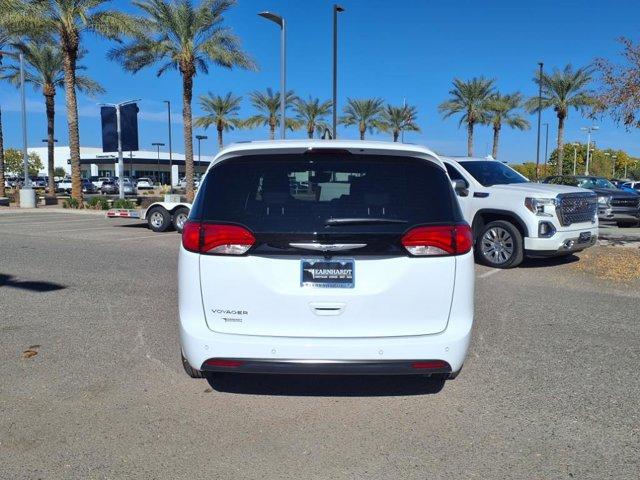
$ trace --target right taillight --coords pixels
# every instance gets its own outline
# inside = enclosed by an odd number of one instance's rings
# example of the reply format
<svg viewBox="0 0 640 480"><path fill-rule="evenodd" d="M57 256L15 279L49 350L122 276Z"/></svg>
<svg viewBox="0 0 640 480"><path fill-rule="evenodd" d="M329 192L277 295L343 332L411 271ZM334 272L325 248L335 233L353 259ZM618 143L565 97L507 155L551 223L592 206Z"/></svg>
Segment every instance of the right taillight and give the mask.
<svg viewBox="0 0 640 480"><path fill-rule="evenodd" d="M243 227L233 225L207 224L189 221L185 223L182 234L182 243L185 249L193 252L202 253L209 253L225 255L241 255L245 253L252 247L255 242L255 238L252 233Z"/></svg>
<svg viewBox="0 0 640 480"><path fill-rule="evenodd" d="M417 256L429 256L458 255L466 253L471 250L473 243L472 231L468 225L452 225L450 226L426 226L413 228L404 235L401 240L402 244L410 254Z"/></svg>

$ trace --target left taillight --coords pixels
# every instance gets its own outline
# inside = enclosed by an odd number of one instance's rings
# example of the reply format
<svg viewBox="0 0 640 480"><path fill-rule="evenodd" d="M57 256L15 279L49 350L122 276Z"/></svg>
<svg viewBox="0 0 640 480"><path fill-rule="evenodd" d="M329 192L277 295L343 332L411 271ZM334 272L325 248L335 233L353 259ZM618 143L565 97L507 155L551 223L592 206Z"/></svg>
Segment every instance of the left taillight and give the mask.
<svg viewBox="0 0 640 480"><path fill-rule="evenodd" d="M225 255L241 255L247 252L255 243L255 238L251 232L242 227L233 225L207 224L189 221L185 223L182 234L182 243L185 249L197 253L209 253Z"/></svg>
<svg viewBox="0 0 640 480"><path fill-rule="evenodd" d="M407 232L401 239L401 243L410 254L417 256L438 256L457 255L464 254L470 251L473 245L473 239L471 230L468 225L450 225L446 226L427 226L414 228Z"/></svg>

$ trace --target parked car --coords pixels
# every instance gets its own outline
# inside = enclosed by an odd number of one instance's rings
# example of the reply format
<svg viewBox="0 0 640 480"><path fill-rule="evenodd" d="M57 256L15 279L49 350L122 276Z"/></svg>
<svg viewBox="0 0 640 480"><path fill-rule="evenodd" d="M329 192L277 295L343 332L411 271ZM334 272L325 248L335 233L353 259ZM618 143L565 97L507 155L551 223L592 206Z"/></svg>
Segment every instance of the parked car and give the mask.
<svg viewBox="0 0 640 480"><path fill-rule="evenodd" d="M113 179L109 177L105 177L93 176L89 178L98 191L101 187L103 182L106 181L112 180Z"/></svg>
<svg viewBox="0 0 640 480"><path fill-rule="evenodd" d="M97 190L95 186L90 180L86 178L82 178L81 180L82 188L82 192L84 193L91 194L96 193Z"/></svg>
<svg viewBox="0 0 640 480"><path fill-rule="evenodd" d="M144 177L139 179L138 180L136 186L137 190L153 189L154 187L153 181L149 178L148 177Z"/></svg>
<svg viewBox="0 0 640 480"><path fill-rule="evenodd" d="M57 184L56 188L58 193L66 193L70 194L72 190L72 183L71 178L65 178Z"/></svg>
<svg viewBox="0 0 640 480"><path fill-rule="evenodd" d="M454 184L459 203L465 218L472 227L476 258L480 263L496 268L511 268L520 264L525 257L543 257L569 255L594 245L597 238L597 196L592 192L580 188L534 183L503 163L492 159L462 157L458 158L440 156Z"/></svg>
<svg viewBox="0 0 640 480"><path fill-rule="evenodd" d="M637 225L640 221L640 195L624 191L618 189L607 179L603 177L589 176L567 176L552 176L544 179L544 183L548 183L558 185L570 185L588 189L595 192L600 196L610 196L611 213L604 218L600 219L604 222L612 222L616 224L620 227L633 226Z"/></svg>
<svg viewBox="0 0 640 480"><path fill-rule="evenodd" d="M46 188L48 183L48 177L44 176L35 176L31 177L30 175L31 185L32 183L32 188Z"/></svg>
<svg viewBox="0 0 640 480"><path fill-rule="evenodd" d="M100 191L103 194L118 194L119 192L119 186L117 182L113 180L110 179L108 180L103 181L101 186Z"/></svg>
<svg viewBox="0 0 640 480"><path fill-rule="evenodd" d="M625 188L634 190L636 193L640 193L640 181L629 181L622 184L622 187L626 187Z"/></svg>
<svg viewBox="0 0 640 480"><path fill-rule="evenodd" d="M184 370L193 377L224 372L354 374L422 374L443 379L454 378L462 367L470 340L473 317L474 272L471 230L464 221L444 167L433 152L420 146L385 142L308 140L241 143L226 148L213 160L184 227L179 257L179 314ZM288 180L295 175L309 177L309 192L294 193Z"/></svg>
<svg viewBox="0 0 640 480"><path fill-rule="evenodd" d="M629 181L628 180L616 179L609 179L612 184L618 189L624 191L626 191L632 193L638 193L637 191L630 187L625 184Z"/></svg>
<svg viewBox="0 0 640 480"><path fill-rule="evenodd" d="M136 189L133 182L129 179L127 178L123 178L123 191L125 195L135 195L136 193ZM119 188L119 184L118 182L118 186Z"/></svg>

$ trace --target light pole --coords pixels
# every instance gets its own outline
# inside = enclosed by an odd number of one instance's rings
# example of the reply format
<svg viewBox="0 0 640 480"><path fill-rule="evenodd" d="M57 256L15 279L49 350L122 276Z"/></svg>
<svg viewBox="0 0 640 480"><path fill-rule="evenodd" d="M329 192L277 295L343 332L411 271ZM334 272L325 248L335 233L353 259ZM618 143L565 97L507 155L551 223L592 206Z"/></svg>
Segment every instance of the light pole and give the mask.
<svg viewBox="0 0 640 480"><path fill-rule="evenodd" d="M337 40L338 42L337 23L338 13L345 12L344 8L337 4L333 4L333 9L333 95L332 110L333 116L332 120L333 134L333 139L337 139Z"/></svg>
<svg viewBox="0 0 640 480"><path fill-rule="evenodd" d="M204 135L196 135L196 139L198 140L198 167L200 170L201 166L201 140L206 140L208 137Z"/></svg>
<svg viewBox="0 0 640 480"><path fill-rule="evenodd" d="M615 167L616 163L617 155L613 155L611 156L612 160L612 178L615 178Z"/></svg>
<svg viewBox="0 0 640 480"><path fill-rule="evenodd" d="M545 144L544 165L545 171L545 175L549 174L548 173L547 171L548 153L548 139L549 123L545 123L541 125L543 125L546 127Z"/></svg>
<svg viewBox="0 0 640 480"><path fill-rule="evenodd" d="M165 144L160 142L153 142L152 145L153 146L157 147L157 173L160 178L160 148L161 146L165 146Z"/></svg>
<svg viewBox="0 0 640 480"><path fill-rule="evenodd" d="M121 129L121 107L125 105L138 102L141 99L137 99L118 103L116 104L110 104L104 103L99 105L107 106L115 108L116 112L117 141L118 147L118 177L119 199L125 199L124 190L124 164L122 148Z"/></svg>
<svg viewBox="0 0 640 480"><path fill-rule="evenodd" d="M25 81L24 58L22 53L16 53L0 50L0 64L3 55L19 59L20 83L21 111L21 120L23 143L23 158L24 180L23 186L20 190L20 208L34 208L36 205L35 192L32 187L32 183L29 176L28 165L27 140L27 121L26 110Z"/></svg>
<svg viewBox="0 0 640 480"><path fill-rule="evenodd" d="M537 132L537 136L536 159L536 180L539 180L539 163L540 145L541 123L542 97L542 84L543 66L543 62L539 62L539 80L538 78L539 84L538 107Z"/></svg>
<svg viewBox="0 0 640 480"><path fill-rule="evenodd" d="M172 137L171 118L171 114L170 101L164 100L167 105L168 113L168 132L169 154L169 176L170 194L173 194L172 168Z"/></svg>
<svg viewBox="0 0 640 480"><path fill-rule="evenodd" d="M574 148L574 153L573 170L573 174L575 177L576 173L577 153L577 148L579 145L579 143L573 143L572 145Z"/></svg>
<svg viewBox="0 0 640 480"><path fill-rule="evenodd" d="M585 168L585 175L589 175L589 171L590 149L590 141L592 132L593 132L599 129L599 127L594 125L594 126L585 127L581 127L581 131L586 131L587 133L587 150Z"/></svg>
<svg viewBox="0 0 640 480"><path fill-rule="evenodd" d="M285 96L286 98L286 27L284 18L276 14L266 11L265 11L258 14L258 15L271 21L280 26L281 32L281 55L280 88L281 132L281 138L285 140L285 131L286 127L285 123L286 117L285 112L286 106Z"/></svg>

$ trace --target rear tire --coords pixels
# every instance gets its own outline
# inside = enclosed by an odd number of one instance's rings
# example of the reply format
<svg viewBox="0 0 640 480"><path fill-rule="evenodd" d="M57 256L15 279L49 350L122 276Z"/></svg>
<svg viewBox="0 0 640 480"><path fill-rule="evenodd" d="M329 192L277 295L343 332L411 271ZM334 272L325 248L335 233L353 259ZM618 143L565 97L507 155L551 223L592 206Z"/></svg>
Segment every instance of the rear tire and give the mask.
<svg viewBox="0 0 640 480"><path fill-rule="evenodd" d="M204 373L201 371L193 368L188 362L182 353L181 354L183 367L186 373L192 378L204 378Z"/></svg>
<svg viewBox="0 0 640 480"><path fill-rule="evenodd" d="M171 216L167 210L161 207L157 207L150 210L146 215L149 228L155 232L163 232L167 230L171 224Z"/></svg>
<svg viewBox="0 0 640 480"><path fill-rule="evenodd" d="M513 224L507 221L501 220L497 220L489 223L483 227L476 238L475 247L475 255L478 262L482 264L490 267L502 269L513 268L521 264L524 258L523 239L521 234Z"/></svg>
<svg viewBox="0 0 640 480"><path fill-rule="evenodd" d="M184 207L180 207L174 211L172 220L172 224L174 228L178 233L182 233L183 228L189 214L189 209Z"/></svg>

